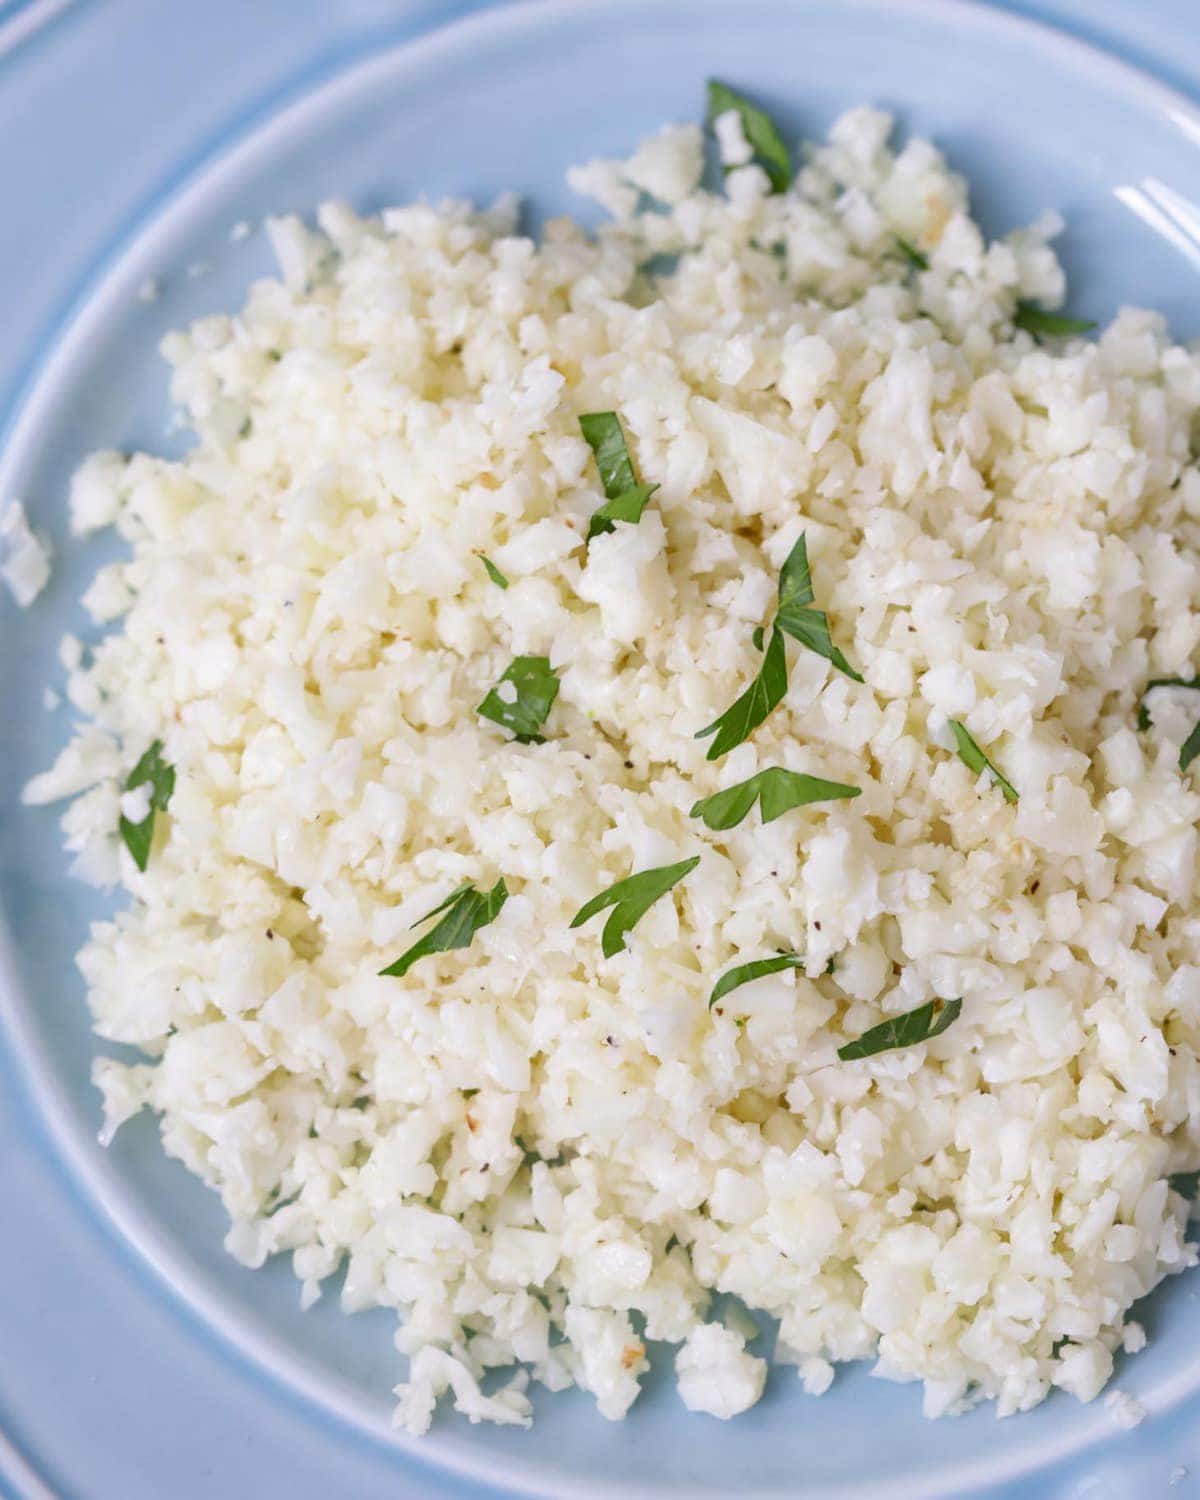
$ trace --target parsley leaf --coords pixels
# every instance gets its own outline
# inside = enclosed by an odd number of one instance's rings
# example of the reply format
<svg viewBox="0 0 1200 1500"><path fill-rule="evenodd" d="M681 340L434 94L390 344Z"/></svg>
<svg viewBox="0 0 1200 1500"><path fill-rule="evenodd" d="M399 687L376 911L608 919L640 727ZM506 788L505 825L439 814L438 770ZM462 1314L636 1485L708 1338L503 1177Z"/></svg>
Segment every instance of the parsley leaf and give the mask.
<svg viewBox="0 0 1200 1500"><path fill-rule="evenodd" d="M595 536L615 531L615 521L622 521L635 524L639 521L646 504L653 493L660 487L656 484L638 484L608 500L591 515L586 539L590 542Z"/></svg>
<svg viewBox="0 0 1200 1500"><path fill-rule="evenodd" d="M657 900L669 891L700 863L700 855L675 864L642 871L619 881L587 902L580 910L570 924L572 929L579 927L607 907L613 907L602 932L602 950L605 957L610 957L625 949L625 935Z"/></svg>
<svg viewBox="0 0 1200 1500"><path fill-rule="evenodd" d="M783 632L822 656L855 681L864 681L831 641L825 612L810 607L814 599L805 538L802 533L782 566L778 586L778 610L759 674L746 691L717 720L696 734L696 739L718 734L706 757L713 761L748 738L786 694L788 672ZM753 645L762 650L762 627L752 634Z"/></svg>
<svg viewBox="0 0 1200 1500"><path fill-rule="evenodd" d="M691 816L700 817L709 828L716 831L732 828L745 818L757 800L760 804L762 823L769 823L796 807L816 802L857 797L861 789L773 766L746 780L698 802L691 809Z"/></svg>
<svg viewBox="0 0 1200 1500"><path fill-rule="evenodd" d="M893 1017L872 1028L853 1041L838 1049L838 1057L844 1061L861 1059L886 1051L918 1044L941 1034L958 1018L962 1008L962 998L947 1001L933 1000L912 1010Z"/></svg>
<svg viewBox="0 0 1200 1500"><path fill-rule="evenodd" d="M700 739L715 734L715 738L707 753L707 760L716 760L748 738L785 696L787 687L787 662L783 637L777 628L772 630L760 670L748 688L719 718L696 734L695 738Z"/></svg>
<svg viewBox="0 0 1200 1500"><path fill-rule="evenodd" d="M466 881L454 890L440 903L411 924L411 928L416 928L432 917L447 909L460 900L464 893L473 889L472 881Z"/></svg>
<svg viewBox="0 0 1200 1500"><path fill-rule="evenodd" d="M832 644L825 612L811 607L814 597L807 554L806 535L802 533L784 563L779 582L779 605L776 617L776 627L813 651L829 660L833 666L860 684L864 679L850 664L840 650Z"/></svg>
<svg viewBox="0 0 1200 1500"><path fill-rule="evenodd" d="M980 748L961 722L957 721L948 721L956 742L956 750L959 757L972 772L978 774L987 769L1000 787L1006 800L1012 804L1018 801L1018 793L1013 786Z"/></svg>
<svg viewBox="0 0 1200 1500"><path fill-rule="evenodd" d="M446 912L441 921L391 965L380 971L380 975L402 977L414 963L430 954L468 947L477 931L495 920L509 896L505 882L501 877L490 891L481 893L469 882L461 886L442 902L412 925L416 926L441 912Z"/></svg>
<svg viewBox="0 0 1200 1500"><path fill-rule="evenodd" d="M1014 326L1030 333L1036 338L1047 337L1064 337L1085 333L1096 327L1095 321L1071 318L1042 308L1029 300L1019 300L1013 318Z"/></svg>
<svg viewBox="0 0 1200 1500"><path fill-rule="evenodd" d="M614 531L617 520L636 524L640 519L646 503L659 486L638 483L620 420L613 411L583 414L579 418L580 428L595 457L607 501L591 517L587 534L588 542L598 535Z"/></svg>
<svg viewBox="0 0 1200 1500"><path fill-rule="evenodd" d="M524 744L544 742L538 732L547 718L560 688L558 679L546 656L518 656L476 709L479 714L512 731L517 741Z"/></svg>
<svg viewBox="0 0 1200 1500"><path fill-rule="evenodd" d="M122 815L119 821L120 834L138 869L145 872L152 844L156 814L166 810L175 786L175 769L162 758L163 743L156 739L143 754L125 782L125 790L132 791L147 783L151 786L150 805L145 817L135 824Z"/></svg>
<svg viewBox="0 0 1200 1500"><path fill-rule="evenodd" d="M477 554L480 559L491 582L503 590L507 590L509 586L509 581L491 559L481 552Z"/></svg>
<svg viewBox="0 0 1200 1500"><path fill-rule="evenodd" d="M906 239L900 236L895 236L896 247L913 268L924 271L929 269L929 261L927 255Z"/></svg>
<svg viewBox="0 0 1200 1500"><path fill-rule="evenodd" d="M718 80L710 79L708 83L708 101L707 122L711 126L718 117L732 110L738 113L746 140L753 150L755 158L765 171L774 193L785 193L791 182L793 173L790 154L771 118L746 98Z"/></svg>
<svg viewBox="0 0 1200 1500"><path fill-rule="evenodd" d="M1137 726L1140 731L1148 730L1151 726L1150 714L1145 700L1150 692L1160 688L1175 687L1193 690L1200 690L1200 678L1187 679L1177 678L1152 679L1144 689L1138 702ZM1200 752L1200 721L1181 744L1179 755L1179 769L1185 771Z"/></svg>
<svg viewBox="0 0 1200 1500"><path fill-rule="evenodd" d="M749 962L736 966L728 971L718 980L709 997L708 1006L710 1010L726 995L735 989L754 980L791 968L802 968L805 961L802 956L794 953L782 953L774 957Z"/></svg>
<svg viewBox="0 0 1200 1500"><path fill-rule="evenodd" d="M619 418L612 410L580 415L579 424L583 435L594 455L606 496L610 499L635 486L637 482L631 457Z"/></svg>

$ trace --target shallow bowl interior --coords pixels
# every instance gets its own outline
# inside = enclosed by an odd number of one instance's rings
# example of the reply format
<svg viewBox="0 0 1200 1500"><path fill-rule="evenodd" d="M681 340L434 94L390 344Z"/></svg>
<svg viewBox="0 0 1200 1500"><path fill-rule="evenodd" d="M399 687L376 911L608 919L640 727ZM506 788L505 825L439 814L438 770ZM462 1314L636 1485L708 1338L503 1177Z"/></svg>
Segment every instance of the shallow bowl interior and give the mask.
<svg viewBox="0 0 1200 1500"><path fill-rule="evenodd" d="M155 350L164 331L202 313L236 308L250 280L270 269L262 234L231 242L233 223L339 196L367 209L421 194L489 198L509 188L528 196L531 224L549 213L585 210L564 186L567 165L595 155L620 155L667 120L699 118L708 74L755 91L791 133L819 133L841 109L866 101L896 110L900 131L930 133L969 179L984 227L998 234L1054 207L1064 213L1072 311L1107 319L1123 302L1158 306L1182 336L1198 332L1196 210L1187 203L1200 166L1200 122L1180 100L1094 52L995 12L919 0L765 0L731 7L719 0L556 1L487 14L420 43L381 54L324 83L224 150L167 200L151 206L115 259L98 266L77 314L44 362L10 433L0 468L0 492L22 495L59 554L52 585L32 610L0 627L0 786L11 790L49 762L66 735L70 710L43 711L43 688L62 682L55 647L65 629L91 635L75 601L111 543L71 541L63 524L70 469L93 447L176 449L184 439L168 431L165 370ZM390 1387L403 1373L384 1313L343 1318L331 1296L304 1315L286 1263L249 1274L224 1256L218 1202L160 1151L151 1120L136 1121L105 1154L94 1143L99 1108L87 1080L93 1049L72 954L108 901L68 880L53 811L20 809L11 798L0 805L0 1001L13 1041L65 1155L123 1232L214 1329L324 1407L389 1442ZM761 1405L733 1426L686 1416L661 1358L643 1399L621 1429L603 1422L583 1395L540 1398L534 1434L444 1422L420 1450L459 1471L540 1494L961 1495L980 1484L1018 1476L1112 1434L1105 1412L1058 1396L1030 1415L999 1425L987 1410L932 1428L920 1419L920 1393L846 1370L821 1402L804 1397L792 1371L777 1372ZM1121 1379L1152 1408L1169 1406L1199 1383L1195 1290L1187 1276L1162 1289L1143 1313L1154 1338ZM147 276L161 278L159 301L139 301L135 290Z"/></svg>

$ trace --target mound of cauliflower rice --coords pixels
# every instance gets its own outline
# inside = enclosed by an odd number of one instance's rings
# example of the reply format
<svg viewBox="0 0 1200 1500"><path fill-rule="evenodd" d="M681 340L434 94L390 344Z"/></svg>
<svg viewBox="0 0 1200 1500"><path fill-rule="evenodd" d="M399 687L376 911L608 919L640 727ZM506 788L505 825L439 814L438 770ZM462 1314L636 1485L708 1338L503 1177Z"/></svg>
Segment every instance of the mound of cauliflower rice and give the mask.
<svg viewBox="0 0 1200 1500"><path fill-rule="evenodd" d="M97 574L85 603L109 632L91 654L65 643L76 735L27 800L73 797L62 822L79 875L128 888L131 908L95 927L79 958L99 1037L140 1049L145 1061L98 1060L106 1138L144 1106L158 1114L164 1147L223 1197L229 1251L250 1268L287 1251L309 1305L339 1270L344 1307L398 1310L398 1424L423 1433L443 1393L472 1420L529 1423L531 1385L585 1388L614 1420L637 1398L650 1340L671 1343L684 1404L726 1418L760 1398L771 1358L819 1395L842 1361L870 1359L884 1379L923 1382L925 1414L1027 1410L1056 1386L1089 1401L1144 1335L1126 1316L1135 1300L1197 1259L1173 1176L1200 1167L1200 917L1195 904L1199 796L1179 758L1196 695L1144 689L1153 678L1193 676L1200 646L1200 476L1190 442L1200 403L1200 364L1151 312L1125 311L1097 338L1034 338L1017 311L1064 300L1053 219L989 245L969 215L965 186L927 141L890 147L891 118L867 107L844 115L779 193L732 110L716 122L726 180L705 190L701 130L667 127L624 162L596 161L570 174L611 216L595 235L559 218L535 241L517 232L515 204L414 203L368 219L328 202L314 231L294 217L268 221L282 276L256 283L239 315L208 317L165 340L175 396L198 440L184 459L95 454L73 480L74 530L118 527L131 552ZM782 568L802 534L832 638L864 682L788 639L786 699L720 759L697 736L756 679ZM693 804L773 766L843 782L862 794L711 830ZM616 412L641 482L658 485L639 518L586 536L605 491L579 416ZM476 712L487 692L521 655L546 657L560 687L538 742ZM605 958L599 921L571 928L579 908L619 879L700 856ZM504 880L509 899L460 946L385 975L439 901ZM961 1013L934 1038L846 1061L838 1050L893 1016L962 998ZM708 1006L718 977L783 950L803 959ZM168 806L129 773L152 744L175 775ZM1011 786L956 754L955 722ZM118 829L150 827L144 871Z"/></svg>

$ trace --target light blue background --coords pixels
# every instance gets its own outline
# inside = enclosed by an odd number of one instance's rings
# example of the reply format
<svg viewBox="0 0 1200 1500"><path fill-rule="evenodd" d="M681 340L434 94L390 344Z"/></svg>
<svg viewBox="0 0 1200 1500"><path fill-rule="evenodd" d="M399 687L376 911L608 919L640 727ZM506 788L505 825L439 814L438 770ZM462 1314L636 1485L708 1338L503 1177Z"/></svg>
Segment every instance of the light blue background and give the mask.
<svg viewBox="0 0 1200 1500"><path fill-rule="evenodd" d="M0 1051L0 1428L14 1448L0 1459L16 1495L39 1495L38 1482L65 1500L233 1500L329 1500L481 1495L322 1418L241 1362L172 1299L74 1191L35 1122L35 1111L7 1057ZM80 0L68 5L41 3L0 6L0 404L5 414L87 268L99 241L117 241L138 206L231 130L330 65L484 4L412 4L388 0ZM1009 9L1066 26L1200 97L1200 30L1196 0L1057 0L1057 4L1017 0ZM1071 1466L1045 1477L1036 1494L1094 1500L1200 1494L1200 1438L1176 1420L1152 1469L1119 1463L1098 1480ZM1176 1462L1190 1467L1189 1479L1168 1492L1167 1476ZM140 59L135 80L127 72L129 58ZM200 86L219 77L220 90Z"/></svg>

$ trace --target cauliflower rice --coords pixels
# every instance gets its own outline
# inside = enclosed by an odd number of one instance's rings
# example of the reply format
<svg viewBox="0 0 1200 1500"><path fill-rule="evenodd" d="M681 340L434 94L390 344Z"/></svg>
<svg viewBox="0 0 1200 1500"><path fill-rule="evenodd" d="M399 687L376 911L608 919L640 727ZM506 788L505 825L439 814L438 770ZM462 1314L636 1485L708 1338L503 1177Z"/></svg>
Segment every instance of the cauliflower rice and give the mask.
<svg viewBox="0 0 1200 1500"><path fill-rule="evenodd" d="M315 233L291 217L269 224L283 277L256 284L239 316L206 318L166 341L174 392L198 438L184 460L93 455L71 487L76 532L116 525L132 555L100 570L85 599L98 623L120 622L88 659L68 640L69 695L85 721L29 801L74 797L62 821L79 875L131 891L132 909L96 926L79 959L99 1037L141 1049L145 1062L97 1061L106 1138L145 1105L159 1114L164 1148L223 1196L230 1252L249 1267L289 1251L306 1306L341 1268L345 1307L394 1306L408 1366L396 1421L423 1433L443 1392L474 1421L529 1422L528 1382L589 1390L604 1417L621 1418L637 1396L649 1339L671 1342L685 1405L728 1418L756 1402L769 1372L746 1312L711 1313L714 1291L779 1321L776 1358L819 1395L841 1361L869 1359L884 1379L922 1382L929 1417L991 1399L1000 1415L1030 1408L1056 1386L1090 1401L1140 1334L1130 1304L1196 1258L1172 1175L1200 1167L1200 919L1194 905L1199 795L1176 761L1194 708L1156 693L1148 733L1134 711L1149 678L1192 675L1200 646L1200 476L1191 449L1200 367L1153 313L1125 310L1099 338L1039 345L1012 322L1017 299L1063 300L1051 220L989 246L969 216L965 188L927 141L889 148L890 118L861 108L840 119L785 195L773 194L732 115L719 121L725 190L701 189L701 131L668 127L623 163L595 162L571 174L613 217L594 237L559 219L537 244L515 232L515 205L413 204L368 220L330 202ZM713 763L696 737L753 679L781 564L803 531L818 603L863 685L789 641L788 696L747 741ZM862 794L710 833L691 805L771 765L843 781ZM659 485L640 519L583 543L602 492L579 414L619 412L642 480ZM503 877L511 897L466 949L425 957L402 978L380 976L427 911L467 880L482 890ZM519 653L548 655L562 685L540 744L519 744L475 707ZM599 924L569 927L583 902L633 872L698 856L701 863L604 958ZM962 1015L935 1040L849 1062L836 1049L891 1015L953 996ZM124 789L130 769L155 739L178 778L143 874L116 834L148 814L149 788ZM706 1004L718 975L780 948L806 961ZM1020 793L1015 804L955 756L948 721L960 720ZM927 270L896 254L897 236L921 248Z"/></svg>

